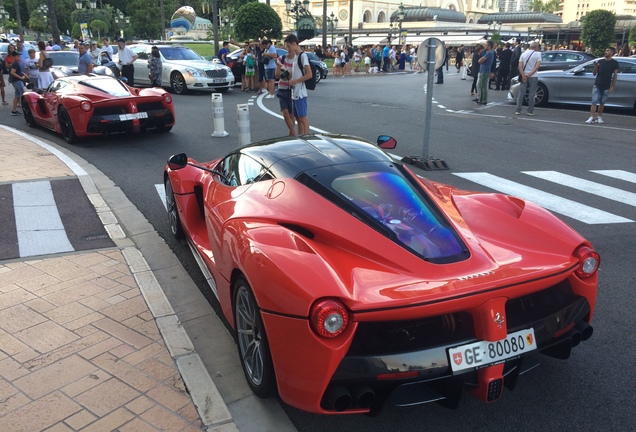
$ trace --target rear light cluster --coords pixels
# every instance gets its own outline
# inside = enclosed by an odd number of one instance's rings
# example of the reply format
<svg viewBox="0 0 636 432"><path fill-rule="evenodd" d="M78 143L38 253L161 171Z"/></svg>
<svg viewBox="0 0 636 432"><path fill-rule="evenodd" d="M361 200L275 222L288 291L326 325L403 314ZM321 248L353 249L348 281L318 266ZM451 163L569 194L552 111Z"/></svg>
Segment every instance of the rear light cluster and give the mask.
<svg viewBox="0 0 636 432"><path fill-rule="evenodd" d="M576 270L576 274L581 278L587 278L594 275L597 271L599 267L600 263L600 255L595 251L591 248L587 246L581 246L575 251L574 255L579 261L579 265Z"/></svg>
<svg viewBox="0 0 636 432"><path fill-rule="evenodd" d="M80 104L80 109L86 112L88 112L92 110L92 103L89 101L82 101Z"/></svg>
<svg viewBox="0 0 636 432"><path fill-rule="evenodd" d="M333 338L344 332L349 322L349 315L343 304L336 300L323 300L316 303L312 308L310 314L310 324L313 330L320 336L326 338Z"/></svg>
<svg viewBox="0 0 636 432"><path fill-rule="evenodd" d="M163 99L164 103L168 104L172 103L172 99L170 95L166 93L163 95Z"/></svg>

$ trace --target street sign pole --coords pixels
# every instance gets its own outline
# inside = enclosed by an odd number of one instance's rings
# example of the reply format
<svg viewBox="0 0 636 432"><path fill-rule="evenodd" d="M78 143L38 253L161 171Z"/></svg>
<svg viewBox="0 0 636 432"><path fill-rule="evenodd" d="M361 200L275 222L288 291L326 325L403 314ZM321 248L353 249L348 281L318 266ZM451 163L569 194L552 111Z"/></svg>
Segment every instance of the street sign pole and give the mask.
<svg viewBox="0 0 636 432"><path fill-rule="evenodd" d="M436 66L436 60L437 38L429 38L427 48L427 82L426 103L425 116L424 129L422 159L427 161L429 158L429 151L430 131L431 125L432 105L434 81Z"/></svg>

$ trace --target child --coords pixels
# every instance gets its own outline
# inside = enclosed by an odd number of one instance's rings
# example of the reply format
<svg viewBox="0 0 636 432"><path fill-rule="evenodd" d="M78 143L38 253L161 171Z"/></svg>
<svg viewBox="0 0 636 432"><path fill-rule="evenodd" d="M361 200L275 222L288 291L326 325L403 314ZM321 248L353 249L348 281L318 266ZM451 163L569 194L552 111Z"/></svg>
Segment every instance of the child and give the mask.
<svg viewBox="0 0 636 432"><path fill-rule="evenodd" d="M257 91L256 85L255 70L255 64L256 62L255 57L252 52L251 48L247 48L245 58L245 73L246 87L247 91L252 90Z"/></svg>

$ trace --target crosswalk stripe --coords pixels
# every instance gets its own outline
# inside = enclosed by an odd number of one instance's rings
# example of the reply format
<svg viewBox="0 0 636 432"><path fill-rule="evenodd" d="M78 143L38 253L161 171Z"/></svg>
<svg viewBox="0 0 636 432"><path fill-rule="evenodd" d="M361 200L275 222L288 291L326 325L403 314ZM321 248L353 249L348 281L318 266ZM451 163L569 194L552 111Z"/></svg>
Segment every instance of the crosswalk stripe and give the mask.
<svg viewBox="0 0 636 432"><path fill-rule="evenodd" d="M508 180L504 178L483 172L476 172L474 173L453 173L453 174L497 191L528 200L549 210L572 218L588 224L603 224L632 222L634 221L565 198Z"/></svg>
<svg viewBox="0 0 636 432"><path fill-rule="evenodd" d="M20 257L75 251L69 240L57 208L50 181L37 181L35 182L16 183L12 185L13 202Z"/></svg>
<svg viewBox="0 0 636 432"><path fill-rule="evenodd" d="M158 193L163 205L167 212L167 205L166 201L165 188L163 184L155 184L155 186L157 193Z"/></svg>
<svg viewBox="0 0 636 432"><path fill-rule="evenodd" d="M636 174L622 170L590 170L591 172L606 176L625 181L633 183L636 183Z"/></svg>
<svg viewBox="0 0 636 432"><path fill-rule="evenodd" d="M636 207L636 193L625 191L621 189L601 184L554 171L523 171L523 173L534 177L542 179L588 193Z"/></svg>

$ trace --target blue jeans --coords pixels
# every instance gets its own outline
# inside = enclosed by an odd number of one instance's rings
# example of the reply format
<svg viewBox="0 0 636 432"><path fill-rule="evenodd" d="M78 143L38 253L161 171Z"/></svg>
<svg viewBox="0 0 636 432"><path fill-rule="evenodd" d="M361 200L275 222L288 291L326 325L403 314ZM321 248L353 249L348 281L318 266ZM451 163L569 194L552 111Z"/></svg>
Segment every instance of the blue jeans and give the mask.
<svg viewBox="0 0 636 432"><path fill-rule="evenodd" d="M520 82L520 87L518 96L517 101L517 111L521 111L522 106L526 91L529 87L528 94L528 113L532 113L534 110L535 98L538 85L538 77L529 77L525 83L522 79Z"/></svg>

